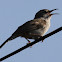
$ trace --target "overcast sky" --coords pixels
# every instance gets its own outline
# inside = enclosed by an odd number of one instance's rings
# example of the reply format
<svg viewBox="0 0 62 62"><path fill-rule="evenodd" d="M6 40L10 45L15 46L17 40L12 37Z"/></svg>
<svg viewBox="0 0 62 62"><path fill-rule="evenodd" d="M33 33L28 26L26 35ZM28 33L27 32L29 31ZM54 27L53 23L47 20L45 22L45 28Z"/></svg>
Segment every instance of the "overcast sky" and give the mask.
<svg viewBox="0 0 62 62"><path fill-rule="evenodd" d="M62 4L62 0L0 0L0 45L9 37L10 37L13 32L21 25L26 22L33 19L35 15L35 13L42 9L51 9L49 10L57 8L58 9L60 9L54 12L59 13L59 15L56 15L52 16L51 22L51 26L48 32L46 33L48 33L62 26L62 6L61 8ZM1 62L62 62L62 32L58 32L60 33L55 34L50 37L46 39L45 39L43 43L41 42L40 42L36 44L31 48L28 48L21 52L20 52L17 54L11 57L10 57L3 61ZM6 44L0 49L0 58L14 51L27 44L27 41L23 38L19 37L15 39L11 41L10 41ZM31 41L33 41L32 39Z"/></svg>

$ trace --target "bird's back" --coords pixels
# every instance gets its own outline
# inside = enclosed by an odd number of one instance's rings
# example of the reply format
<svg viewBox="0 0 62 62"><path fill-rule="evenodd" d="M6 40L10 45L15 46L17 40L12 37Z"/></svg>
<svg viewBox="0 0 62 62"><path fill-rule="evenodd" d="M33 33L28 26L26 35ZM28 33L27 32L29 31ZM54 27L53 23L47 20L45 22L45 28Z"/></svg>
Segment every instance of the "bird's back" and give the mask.
<svg viewBox="0 0 62 62"><path fill-rule="evenodd" d="M31 39L36 39L40 36L43 36L48 29L49 28L49 24L43 19L41 18L37 18L39 19L34 19L30 21L26 22L26 23L19 27L18 28L12 35L12 36L16 35L14 36L19 36Z"/></svg>

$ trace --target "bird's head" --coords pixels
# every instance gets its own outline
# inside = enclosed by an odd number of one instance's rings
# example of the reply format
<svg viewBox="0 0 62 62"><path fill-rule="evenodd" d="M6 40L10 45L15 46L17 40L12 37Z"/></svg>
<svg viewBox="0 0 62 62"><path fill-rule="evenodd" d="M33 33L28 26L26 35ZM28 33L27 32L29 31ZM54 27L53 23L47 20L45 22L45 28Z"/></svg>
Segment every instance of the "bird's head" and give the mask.
<svg viewBox="0 0 62 62"><path fill-rule="evenodd" d="M58 9L55 9L51 10L45 9L38 11L36 14L34 19L41 18L41 17L46 18L48 18L52 16L53 15L58 14L56 13L50 13L56 10Z"/></svg>

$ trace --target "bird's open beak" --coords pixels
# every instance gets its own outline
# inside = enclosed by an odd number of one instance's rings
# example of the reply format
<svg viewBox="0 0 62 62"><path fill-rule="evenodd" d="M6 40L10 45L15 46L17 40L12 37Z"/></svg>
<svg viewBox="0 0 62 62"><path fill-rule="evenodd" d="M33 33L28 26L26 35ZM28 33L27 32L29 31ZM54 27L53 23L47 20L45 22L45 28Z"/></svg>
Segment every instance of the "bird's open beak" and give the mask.
<svg viewBox="0 0 62 62"><path fill-rule="evenodd" d="M56 10L57 10L59 9L54 9L49 11L50 13Z"/></svg>
<svg viewBox="0 0 62 62"><path fill-rule="evenodd" d="M59 13L50 13L56 10L59 10L57 9L53 9L54 10L50 10L48 13L51 15L49 16L54 15Z"/></svg>

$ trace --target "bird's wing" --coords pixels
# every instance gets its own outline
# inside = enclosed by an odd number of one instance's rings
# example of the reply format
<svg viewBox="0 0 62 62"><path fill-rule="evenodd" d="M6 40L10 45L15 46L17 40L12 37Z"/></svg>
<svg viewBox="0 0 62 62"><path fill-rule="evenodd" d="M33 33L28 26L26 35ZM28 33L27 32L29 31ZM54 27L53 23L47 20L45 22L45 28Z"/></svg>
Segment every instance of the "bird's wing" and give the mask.
<svg viewBox="0 0 62 62"><path fill-rule="evenodd" d="M39 29L40 28L44 28L45 23L44 20L36 19L29 21L24 24L17 29L19 29L25 32L28 32Z"/></svg>
<svg viewBox="0 0 62 62"><path fill-rule="evenodd" d="M19 28L12 34L16 34L14 35L18 34L18 35L22 33L23 34L24 33L28 33L32 31L36 30L40 28L44 28L45 23L44 20L36 19L32 20L31 20L25 23L21 26L17 27Z"/></svg>

